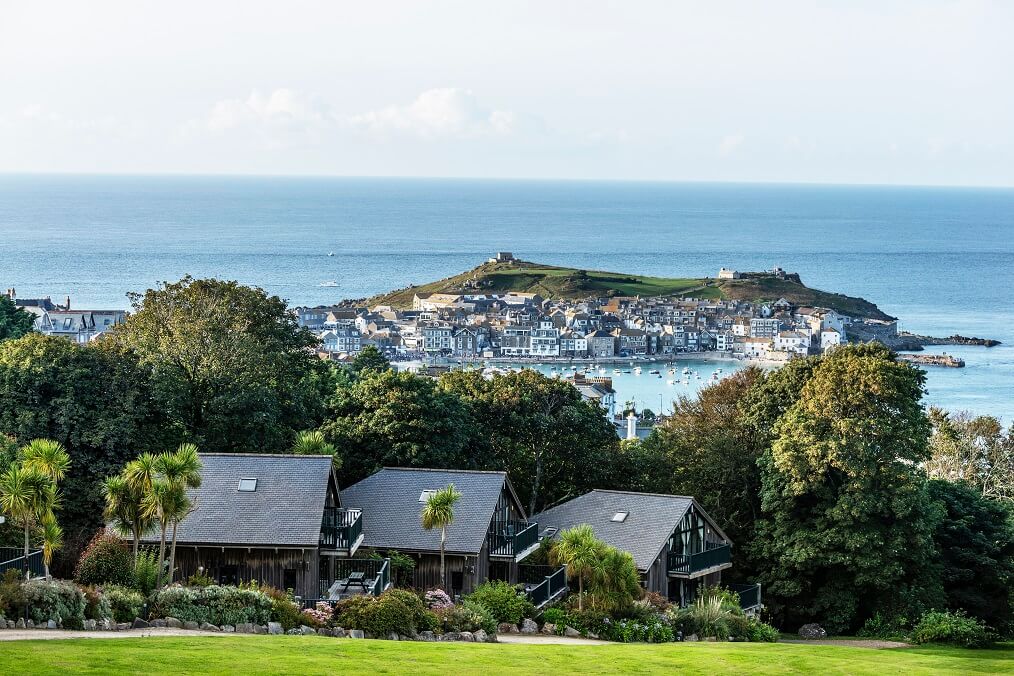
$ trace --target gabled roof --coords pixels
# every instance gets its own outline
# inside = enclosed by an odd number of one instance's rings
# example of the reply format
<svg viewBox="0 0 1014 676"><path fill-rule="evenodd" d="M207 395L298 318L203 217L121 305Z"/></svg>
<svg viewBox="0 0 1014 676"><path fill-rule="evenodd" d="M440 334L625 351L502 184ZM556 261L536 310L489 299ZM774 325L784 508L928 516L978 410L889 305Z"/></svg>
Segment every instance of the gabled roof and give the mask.
<svg viewBox="0 0 1014 676"><path fill-rule="evenodd" d="M425 531L421 524L421 511L424 505L419 499L423 491L441 489L452 483L462 495L454 510L455 516L453 524L447 528L446 552L477 555L484 543L501 491L506 486L516 504L517 500L504 472L405 468L384 468L369 477L342 490L342 502L345 507L363 509L363 546L404 551L439 552L440 530ZM517 504L519 511L523 514L523 509Z"/></svg>
<svg viewBox="0 0 1014 676"><path fill-rule="evenodd" d="M177 534L178 544L310 547L317 547L329 483L332 479L332 460L329 456L200 453L202 485L189 493L197 508L179 524ZM239 491L239 480L256 478L254 491ZM158 537L149 533L145 539L149 541Z"/></svg>
<svg viewBox="0 0 1014 676"><path fill-rule="evenodd" d="M538 522L541 533L547 528L555 528L559 531L583 524L590 525L598 538L608 544L632 555L639 570L645 570L650 567L666 544L670 536L695 501L692 497L658 494L603 490L595 490L545 511L531 519ZM622 511L628 514L623 521L613 521L614 516Z"/></svg>

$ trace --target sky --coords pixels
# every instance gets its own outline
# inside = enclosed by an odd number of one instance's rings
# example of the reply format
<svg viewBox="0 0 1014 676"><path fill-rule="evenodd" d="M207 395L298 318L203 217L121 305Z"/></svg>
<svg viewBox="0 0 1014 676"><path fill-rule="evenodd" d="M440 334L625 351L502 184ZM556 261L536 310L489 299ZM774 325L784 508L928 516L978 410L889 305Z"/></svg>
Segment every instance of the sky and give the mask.
<svg viewBox="0 0 1014 676"><path fill-rule="evenodd" d="M758 2L544 1L213 1L0 0L0 172L253 174L849 183L1014 186L1014 2L961 0Z"/></svg>

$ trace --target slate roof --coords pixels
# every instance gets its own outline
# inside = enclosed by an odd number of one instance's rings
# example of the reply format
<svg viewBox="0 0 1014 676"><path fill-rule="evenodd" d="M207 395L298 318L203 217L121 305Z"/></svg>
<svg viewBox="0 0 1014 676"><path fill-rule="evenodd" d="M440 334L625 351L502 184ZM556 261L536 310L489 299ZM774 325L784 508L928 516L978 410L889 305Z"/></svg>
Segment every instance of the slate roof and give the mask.
<svg viewBox="0 0 1014 676"><path fill-rule="evenodd" d="M180 544L317 547L331 472L331 458L327 456L248 454L213 454L198 454L203 464L201 487L190 491L191 498L196 499L197 509L180 522L177 533ZM240 478L257 478L256 490L242 493L238 488ZM145 540L153 539L150 533Z"/></svg>
<svg viewBox="0 0 1014 676"><path fill-rule="evenodd" d="M363 509L363 547L422 552L439 552L440 530L427 531L422 528L420 514L424 504L419 501L421 491L441 489L452 483L462 495L455 508L455 520L447 529L446 552L477 555L483 546L501 490L508 484L505 472L403 468L384 468L369 477L341 491L343 507Z"/></svg>
<svg viewBox="0 0 1014 676"><path fill-rule="evenodd" d="M632 555L639 570L645 570L650 567L668 541L669 537L694 501L692 497L604 490L595 490L545 511L531 519L538 522L540 533L548 527L564 530L581 524L591 525L597 538L608 544ZM623 522L612 522L612 517L619 512L627 512L628 516Z"/></svg>

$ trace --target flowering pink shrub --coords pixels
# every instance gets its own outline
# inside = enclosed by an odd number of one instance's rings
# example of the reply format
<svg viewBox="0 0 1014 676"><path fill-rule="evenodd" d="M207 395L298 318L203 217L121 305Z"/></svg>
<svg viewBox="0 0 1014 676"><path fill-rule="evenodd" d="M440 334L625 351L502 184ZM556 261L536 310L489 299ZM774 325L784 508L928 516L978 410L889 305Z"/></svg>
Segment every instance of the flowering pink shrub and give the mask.
<svg viewBox="0 0 1014 676"><path fill-rule="evenodd" d="M453 602L447 593L439 588L425 592L424 600L428 608L432 610L438 610L453 607Z"/></svg>
<svg viewBox="0 0 1014 676"><path fill-rule="evenodd" d="M333 611L331 605L325 602L318 602L314 608L303 609L302 613L308 624L314 626L326 626L333 616Z"/></svg>

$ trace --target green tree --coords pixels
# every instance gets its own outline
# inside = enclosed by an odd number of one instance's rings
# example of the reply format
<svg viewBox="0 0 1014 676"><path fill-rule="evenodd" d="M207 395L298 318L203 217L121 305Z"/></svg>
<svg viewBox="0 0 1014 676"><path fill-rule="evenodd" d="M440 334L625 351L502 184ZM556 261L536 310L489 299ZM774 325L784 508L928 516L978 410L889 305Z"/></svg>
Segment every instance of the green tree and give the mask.
<svg viewBox="0 0 1014 676"><path fill-rule="evenodd" d="M27 573L32 530L39 529L44 549L44 560L47 575L53 552L62 545L62 532L56 522L54 514L60 503L58 484L65 474L70 464L69 456L59 443L48 439L35 439L20 450L17 461L9 467L0 478L0 508L24 529L24 560Z"/></svg>
<svg viewBox="0 0 1014 676"><path fill-rule="evenodd" d="M121 474L106 478L103 489L106 500L105 515L107 520L120 535L130 535L132 542L132 551L135 561L137 557L140 538L152 524L151 519L146 515L143 504L144 500L144 491L131 484L125 469Z"/></svg>
<svg viewBox="0 0 1014 676"><path fill-rule="evenodd" d="M0 295L0 342L11 339L19 338L32 331L35 318L30 312L16 306L13 300L5 295Z"/></svg>
<svg viewBox="0 0 1014 676"><path fill-rule="evenodd" d="M322 419L327 366L310 352L319 340L299 325L282 300L259 289L214 279L197 280L187 277L175 283L165 283L142 294L131 294L135 312L111 334L110 342L136 353L141 363L150 368L156 401L163 408L178 439L191 439L210 452L248 451L252 449L275 450L288 447L298 430L316 427Z"/></svg>
<svg viewBox="0 0 1014 676"><path fill-rule="evenodd" d="M621 551L613 547L603 545L599 551L598 558L591 570L589 592L595 609L614 613L623 611L631 606L633 602L639 598L642 592L639 573L632 555L628 552Z"/></svg>
<svg viewBox="0 0 1014 676"><path fill-rule="evenodd" d="M440 577L442 584L446 586L445 547L447 527L453 523L455 517L454 508L462 496L452 483L446 487L434 492L429 495L420 515L422 527L426 530L440 528Z"/></svg>
<svg viewBox="0 0 1014 676"><path fill-rule="evenodd" d="M929 483L929 495L944 509L944 516L934 532L934 541L940 554L942 568L941 575L948 608L955 610L962 609L1008 636L1014 631L1014 617L1012 613L1014 591L1014 510L1006 503L984 497L977 489L964 484L932 479Z"/></svg>
<svg viewBox="0 0 1014 676"><path fill-rule="evenodd" d="M63 445L73 464L73 470L61 483L63 498L60 520L65 532L66 545L57 555L54 568L57 575L69 575L79 552L103 523L104 496L103 483L106 477L116 473L136 453L150 448L166 434L161 413L154 403L146 370L131 353L118 351L104 339L82 346L61 338L31 333L21 338L0 343L0 437L53 439Z"/></svg>
<svg viewBox="0 0 1014 676"><path fill-rule="evenodd" d="M699 391L696 397L681 396L674 402L672 414L656 427L643 445L649 452L653 449L665 458L668 475L661 477L664 482L656 491L673 494L694 496L736 544L734 564L737 576L748 577L755 571L748 559L754 540L756 521L760 514L760 471L756 461L765 451L766 435L758 433L747 421L741 407L751 388L763 378L763 372L755 367L749 367Z"/></svg>
<svg viewBox="0 0 1014 676"><path fill-rule="evenodd" d="M358 355L352 360L348 367L349 372L355 377L359 377L364 374L381 372L386 371L391 369L391 365L388 359L374 346L368 345L362 349Z"/></svg>
<svg viewBox="0 0 1014 676"><path fill-rule="evenodd" d="M572 528L561 531L552 546L550 553L550 561L555 565L567 565L567 577L578 580L578 602L579 610L583 610L584 594L584 581L593 575L599 563L603 550L603 544L595 537L594 532L590 525L582 524Z"/></svg>
<svg viewBox="0 0 1014 676"><path fill-rule="evenodd" d="M457 394L468 404L474 421L472 445L483 469L506 470L529 514L536 513L545 507L595 488L609 487L612 479L611 470L619 449L619 440L615 430L599 406L583 401L578 390L569 383L548 377L531 369L485 378L478 371L457 371L441 376L440 385L444 391Z"/></svg>
<svg viewBox="0 0 1014 676"><path fill-rule="evenodd" d="M928 458L929 423L920 405L925 373L899 360L885 347L871 344L839 348L817 362L795 402L786 408L774 426L772 448L760 458L763 514L758 524L757 548L764 565L761 576L774 607L789 621L821 621L832 633L854 627L875 610L890 610L893 616L902 605L912 608L939 600L939 588L934 589L932 532L938 515L927 495L925 476L919 465Z"/></svg>
<svg viewBox="0 0 1014 676"><path fill-rule="evenodd" d="M50 568L54 553L63 546L63 531L52 511L47 511L42 517L39 526L39 543L42 549L45 577L50 578Z"/></svg>
<svg viewBox="0 0 1014 676"><path fill-rule="evenodd" d="M330 415L321 430L327 440L339 450L344 477L350 482L358 481L386 466L445 468L465 468L471 466L469 443L474 433L474 424L467 408L455 394L440 391L433 380L408 373L384 372L367 373L350 385L338 387L330 403Z"/></svg>
<svg viewBox="0 0 1014 676"><path fill-rule="evenodd" d="M163 505L172 527L172 533L167 582L172 583L175 571L175 558L177 542L177 531L179 523L192 512L195 506L186 491L200 486L202 482L201 470L202 466L196 445L184 442L175 452L163 454L160 458L159 469L162 476L174 488L171 493L172 499Z"/></svg>

